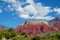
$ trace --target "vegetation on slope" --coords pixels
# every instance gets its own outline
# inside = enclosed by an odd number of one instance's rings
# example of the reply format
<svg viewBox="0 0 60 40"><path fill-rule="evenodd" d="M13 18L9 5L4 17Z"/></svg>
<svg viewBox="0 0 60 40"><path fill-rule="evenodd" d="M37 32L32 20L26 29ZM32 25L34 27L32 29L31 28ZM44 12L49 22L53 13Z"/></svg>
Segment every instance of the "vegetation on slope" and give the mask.
<svg viewBox="0 0 60 40"><path fill-rule="evenodd" d="M60 32L53 32L46 34L48 33L44 33L41 35L37 35L31 36L25 35L27 34L23 32L22 34L17 34L16 31L15 33L13 29L10 29L6 31L4 30L0 30L0 40L3 40L4 37L6 40L60 40ZM43 35L44 34L46 35Z"/></svg>

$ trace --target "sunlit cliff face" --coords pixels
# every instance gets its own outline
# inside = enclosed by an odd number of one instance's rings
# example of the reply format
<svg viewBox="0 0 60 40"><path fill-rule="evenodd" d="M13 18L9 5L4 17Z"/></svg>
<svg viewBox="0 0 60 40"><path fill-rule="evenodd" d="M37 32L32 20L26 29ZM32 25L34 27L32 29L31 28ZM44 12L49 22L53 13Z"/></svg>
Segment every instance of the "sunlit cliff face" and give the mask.
<svg viewBox="0 0 60 40"><path fill-rule="evenodd" d="M52 26L53 26L59 29L60 31L60 18L55 18L57 19L53 19L52 22L51 20L49 24Z"/></svg>
<svg viewBox="0 0 60 40"><path fill-rule="evenodd" d="M20 35L22 32L26 32L28 35L36 35L41 33L46 33L47 32L59 31L60 30L60 27L59 26L60 26L60 19L53 19L53 20L51 20L50 22L47 22L42 20L27 20L25 23L17 27L17 28L15 29L17 33L18 32ZM55 23L56 23L56 24ZM54 24L55 24L55 25ZM56 26L55 26L56 25Z"/></svg>

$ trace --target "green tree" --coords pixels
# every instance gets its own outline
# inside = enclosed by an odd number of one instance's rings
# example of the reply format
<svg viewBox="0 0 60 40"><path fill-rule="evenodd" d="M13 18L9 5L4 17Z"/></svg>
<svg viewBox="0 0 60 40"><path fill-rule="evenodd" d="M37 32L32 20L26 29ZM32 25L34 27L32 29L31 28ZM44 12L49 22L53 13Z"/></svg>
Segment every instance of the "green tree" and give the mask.
<svg viewBox="0 0 60 40"><path fill-rule="evenodd" d="M33 40L40 40L42 39L38 36L36 36L31 39Z"/></svg>
<svg viewBox="0 0 60 40"><path fill-rule="evenodd" d="M26 33L24 32L22 32L21 35L26 35Z"/></svg>
<svg viewBox="0 0 60 40"><path fill-rule="evenodd" d="M24 32L22 32L21 35L25 37L28 37L26 33Z"/></svg>
<svg viewBox="0 0 60 40"><path fill-rule="evenodd" d="M18 34L15 32L14 31L11 27L7 32L6 30L5 37L5 38L9 39L14 37Z"/></svg>
<svg viewBox="0 0 60 40"><path fill-rule="evenodd" d="M0 30L0 38L1 40L3 36L4 38L5 32L4 30Z"/></svg>

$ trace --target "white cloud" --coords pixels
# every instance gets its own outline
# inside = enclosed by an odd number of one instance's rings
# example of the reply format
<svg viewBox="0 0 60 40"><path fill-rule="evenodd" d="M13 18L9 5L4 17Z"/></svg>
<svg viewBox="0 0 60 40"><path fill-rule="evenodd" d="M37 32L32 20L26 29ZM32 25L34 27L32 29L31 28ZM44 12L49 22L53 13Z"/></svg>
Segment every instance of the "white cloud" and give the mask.
<svg viewBox="0 0 60 40"><path fill-rule="evenodd" d="M29 18L32 19L40 19L47 20L51 20L55 18L56 17L47 16L43 17L39 16L33 16Z"/></svg>
<svg viewBox="0 0 60 40"><path fill-rule="evenodd" d="M26 14L22 14L18 17L20 17L28 19L29 17L30 16Z"/></svg>
<svg viewBox="0 0 60 40"><path fill-rule="evenodd" d="M13 11L14 11L14 7L13 9L10 4L9 6L8 4L7 8L8 10Z"/></svg>
<svg viewBox="0 0 60 40"><path fill-rule="evenodd" d="M2 0L9 3L16 3L16 0Z"/></svg>
<svg viewBox="0 0 60 40"><path fill-rule="evenodd" d="M60 8L54 8L54 11L58 13L59 15L60 13Z"/></svg>
<svg viewBox="0 0 60 40"><path fill-rule="evenodd" d="M43 19L47 20L51 20L55 18L56 17L47 16Z"/></svg>
<svg viewBox="0 0 60 40"><path fill-rule="evenodd" d="M49 16L45 16L48 15L51 11L52 13L51 7L47 6L45 6L41 3L34 3L34 1L32 0L27 0L26 2L31 4L23 8L21 7L23 3L24 5L25 2L22 3L15 0L5 0L5 2L11 3L14 9L18 12L19 16L19 17L29 19L39 19L50 20L54 18L54 17ZM30 14L33 14L33 16L30 16Z"/></svg>

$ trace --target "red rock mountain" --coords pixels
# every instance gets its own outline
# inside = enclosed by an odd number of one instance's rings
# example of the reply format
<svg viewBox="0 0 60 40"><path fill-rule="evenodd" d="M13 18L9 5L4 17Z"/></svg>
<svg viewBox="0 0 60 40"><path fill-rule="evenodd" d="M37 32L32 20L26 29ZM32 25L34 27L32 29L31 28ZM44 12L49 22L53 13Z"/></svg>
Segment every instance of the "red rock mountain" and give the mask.
<svg viewBox="0 0 60 40"><path fill-rule="evenodd" d="M52 20L49 22L50 25L53 26L59 30L60 30L60 18L56 18Z"/></svg>
<svg viewBox="0 0 60 40"><path fill-rule="evenodd" d="M57 18L58 21L55 20L57 19L53 19L53 20L49 22L49 23L44 21L38 20L29 20L27 21L23 24L17 27L17 28L14 30L20 34L23 32L27 32L25 33L29 35L34 35L42 33L44 33L52 31L58 31L58 28L60 31L60 19L58 20ZM57 25L55 28L55 24L57 22L56 26ZM55 23L55 21L56 21L56 22Z"/></svg>

